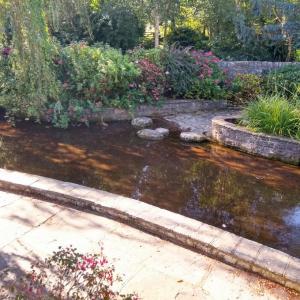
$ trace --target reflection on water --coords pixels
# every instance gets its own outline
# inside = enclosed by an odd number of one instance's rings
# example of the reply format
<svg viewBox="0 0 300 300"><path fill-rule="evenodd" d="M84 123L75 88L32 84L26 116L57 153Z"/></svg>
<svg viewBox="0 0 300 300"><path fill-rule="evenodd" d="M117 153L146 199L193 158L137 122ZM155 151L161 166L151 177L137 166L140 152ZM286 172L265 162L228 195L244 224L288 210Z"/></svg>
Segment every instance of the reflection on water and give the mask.
<svg viewBox="0 0 300 300"><path fill-rule="evenodd" d="M0 156L0 167L7 168L73 182L125 195L226 229L235 233L285 251L295 256L300 256L300 168L287 165L281 163L253 157L212 144L198 146L181 144L178 139L172 138L159 142L151 142L138 139L127 122L110 125L108 129L95 128L76 128L65 131L27 124L15 129L4 123L0 124L0 134L3 138Z"/></svg>

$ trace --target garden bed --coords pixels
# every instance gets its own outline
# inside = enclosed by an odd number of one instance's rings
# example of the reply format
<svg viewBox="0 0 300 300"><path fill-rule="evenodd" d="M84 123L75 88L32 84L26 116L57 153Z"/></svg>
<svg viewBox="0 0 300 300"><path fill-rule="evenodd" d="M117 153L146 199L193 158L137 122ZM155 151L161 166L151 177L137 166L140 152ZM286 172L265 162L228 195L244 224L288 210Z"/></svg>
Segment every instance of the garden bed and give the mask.
<svg viewBox="0 0 300 300"><path fill-rule="evenodd" d="M212 120L212 135L214 140L223 145L232 147L241 151L267 158L279 160L294 165L300 165L300 142L294 139L253 132L244 127L235 124L240 116L236 116L236 118L216 117Z"/></svg>

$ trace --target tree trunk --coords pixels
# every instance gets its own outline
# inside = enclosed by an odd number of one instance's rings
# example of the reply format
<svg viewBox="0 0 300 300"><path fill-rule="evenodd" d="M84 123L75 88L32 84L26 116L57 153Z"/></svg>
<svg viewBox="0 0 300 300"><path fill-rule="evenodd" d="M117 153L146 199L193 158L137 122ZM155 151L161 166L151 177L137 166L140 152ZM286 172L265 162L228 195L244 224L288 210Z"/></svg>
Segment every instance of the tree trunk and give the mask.
<svg viewBox="0 0 300 300"><path fill-rule="evenodd" d="M157 10L156 12L155 10L155 17L154 15L155 21L155 26L154 24L155 28L155 48L158 48L159 46L160 30L160 17Z"/></svg>

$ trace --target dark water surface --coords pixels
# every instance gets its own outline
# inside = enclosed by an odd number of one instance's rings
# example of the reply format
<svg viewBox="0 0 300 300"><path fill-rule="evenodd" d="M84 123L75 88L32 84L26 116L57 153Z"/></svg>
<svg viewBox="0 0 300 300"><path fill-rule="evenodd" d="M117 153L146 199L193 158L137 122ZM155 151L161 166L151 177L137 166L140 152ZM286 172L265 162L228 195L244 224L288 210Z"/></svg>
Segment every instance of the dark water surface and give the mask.
<svg viewBox="0 0 300 300"><path fill-rule="evenodd" d="M2 148L0 152L0 167L55 178L105 190L137 199L228 230L232 232L300 257L300 168L243 154L214 144L194 145L181 144L175 137L159 142L145 141L138 139L128 122L111 124L107 129L97 127L87 128L72 128L68 130L53 129L31 124L23 124L14 129L6 123L0 123L0 134L2 138Z"/></svg>

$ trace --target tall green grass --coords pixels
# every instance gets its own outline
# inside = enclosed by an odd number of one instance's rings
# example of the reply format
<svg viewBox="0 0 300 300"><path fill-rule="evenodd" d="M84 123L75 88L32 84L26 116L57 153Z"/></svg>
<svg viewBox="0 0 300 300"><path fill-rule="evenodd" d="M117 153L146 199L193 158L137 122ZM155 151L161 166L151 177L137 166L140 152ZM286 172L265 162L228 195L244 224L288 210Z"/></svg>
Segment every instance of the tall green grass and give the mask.
<svg viewBox="0 0 300 300"><path fill-rule="evenodd" d="M300 140L300 104L299 100L288 101L287 99L281 96L277 95L271 96L262 96L256 101L250 103L245 109L242 117L241 124L257 132L282 136L298 139Z"/></svg>

